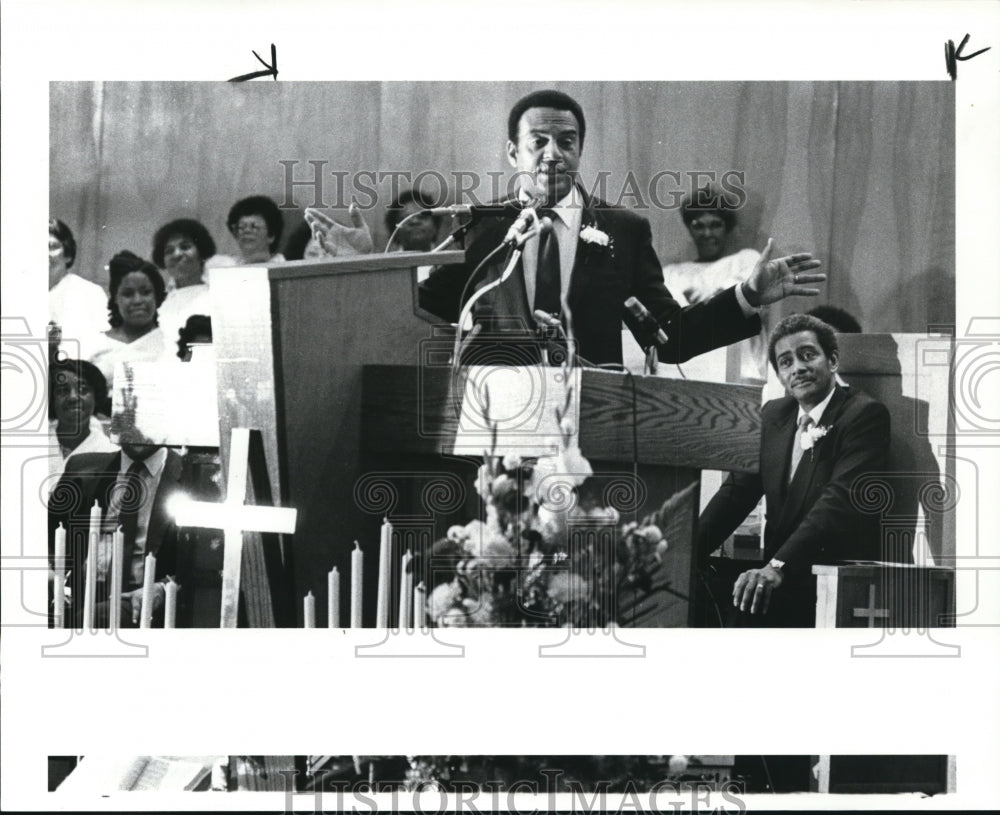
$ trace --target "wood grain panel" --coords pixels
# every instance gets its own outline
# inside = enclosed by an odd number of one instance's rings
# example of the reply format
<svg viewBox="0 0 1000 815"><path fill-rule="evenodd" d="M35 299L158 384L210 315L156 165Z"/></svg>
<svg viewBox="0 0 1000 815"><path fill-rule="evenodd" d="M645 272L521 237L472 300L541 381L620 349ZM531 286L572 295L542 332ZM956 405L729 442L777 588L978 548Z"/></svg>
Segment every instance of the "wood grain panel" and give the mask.
<svg viewBox="0 0 1000 815"><path fill-rule="evenodd" d="M636 377L635 399L637 416L638 462L646 464L755 472L758 466L760 392L754 387ZM362 408L367 427L362 438L366 447L374 452L442 453L449 451L457 426L457 404L450 392L450 368L424 366L420 370L372 365L364 372ZM583 455L596 460L631 462L633 457L632 389L626 376L585 368L581 384L580 445Z"/></svg>
<svg viewBox="0 0 1000 815"><path fill-rule="evenodd" d="M758 466L759 446L759 390L751 387L698 382L635 377L639 461L681 467L755 472ZM583 453L592 458L631 461L633 456L632 417L632 392L627 377L609 372L585 370L581 386L580 446Z"/></svg>

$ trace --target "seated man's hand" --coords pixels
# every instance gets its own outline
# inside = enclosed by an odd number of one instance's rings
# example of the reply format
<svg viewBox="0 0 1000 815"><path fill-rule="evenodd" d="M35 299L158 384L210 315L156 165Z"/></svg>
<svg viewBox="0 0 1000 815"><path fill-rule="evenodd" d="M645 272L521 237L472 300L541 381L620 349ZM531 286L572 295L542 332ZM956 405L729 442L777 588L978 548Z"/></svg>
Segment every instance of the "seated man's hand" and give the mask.
<svg viewBox="0 0 1000 815"><path fill-rule="evenodd" d="M748 611L752 614L765 614L768 609L772 592L782 584L783 578L781 572L768 565L761 569L752 569L743 573L737 578L733 591L733 605L744 612Z"/></svg>
<svg viewBox="0 0 1000 815"><path fill-rule="evenodd" d="M812 272L822 264L809 253L799 253L771 260L771 255L775 242L771 237L747 281L742 284L742 291L748 302L755 307L776 302L790 296L814 296L819 294L819 290L804 284L820 283L826 281L826 274Z"/></svg>
<svg viewBox="0 0 1000 815"><path fill-rule="evenodd" d="M349 214L353 225L349 227L341 225L325 214L313 208L305 208L305 218L318 245L329 257L346 256L372 253L374 246L370 231L356 204L352 203L349 208Z"/></svg>
<svg viewBox="0 0 1000 815"><path fill-rule="evenodd" d="M140 588L130 592L126 592L122 594L123 605L131 605L132 621L135 626L140 623L142 607L142 589ZM165 606L165 587L160 583L155 583L153 587L152 598L152 617Z"/></svg>

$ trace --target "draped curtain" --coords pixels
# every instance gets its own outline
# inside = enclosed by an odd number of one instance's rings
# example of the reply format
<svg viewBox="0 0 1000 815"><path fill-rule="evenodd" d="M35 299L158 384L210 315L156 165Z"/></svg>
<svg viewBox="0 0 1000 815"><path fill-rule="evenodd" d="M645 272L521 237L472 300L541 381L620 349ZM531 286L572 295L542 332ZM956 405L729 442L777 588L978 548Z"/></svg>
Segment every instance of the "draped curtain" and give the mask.
<svg viewBox="0 0 1000 815"><path fill-rule="evenodd" d="M289 161L296 181L312 180L315 165L324 172L321 198L341 221L354 194L381 246L387 237L383 221L395 174L422 175L422 189L444 203L454 202L459 184L484 201L511 176L505 153L507 112L520 95L541 87L559 87L579 99L588 121L581 168L584 185L650 218L657 252L663 262L693 258L693 248L674 204L681 193L707 174L740 173L747 196L731 248L762 247L771 234L782 252L810 250L822 258L830 278L817 301L785 301L781 314L828 302L853 312L867 332L919 332L954 321L954 85L945 82L561 82L522 83L434 82L306 83L51 83L50 88L50 213L71 225L79 245L76 272L107 286L106 262L125 247L148 257L155 228L174 217L195 217L205 222L223 253L236 251L224 224L230 206L240 197L263 193L286 205L286 236L301 219L303 207L313 204L318 190L300 184L287 191ZM402 175L395 176L399 189L411 186Z"/></svg>

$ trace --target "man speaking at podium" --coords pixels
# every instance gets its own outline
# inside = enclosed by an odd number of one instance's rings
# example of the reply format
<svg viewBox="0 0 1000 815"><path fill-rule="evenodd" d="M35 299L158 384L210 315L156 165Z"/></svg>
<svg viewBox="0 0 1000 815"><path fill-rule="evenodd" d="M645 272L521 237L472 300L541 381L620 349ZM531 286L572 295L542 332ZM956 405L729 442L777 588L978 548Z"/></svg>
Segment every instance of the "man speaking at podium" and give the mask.
<svg viewBox="0 0 1000 815"><path fill-rule="evenodd" d="M557 325L571 319L580 361L594 365L622 362L621 325L623 318L637 338L646 336L663 362L681 362L699 354L755 335L761 330L757 307L794 295L815 295L819 291L806 285L825 281L825 275L812 272L821 264L807 252L771 260L772 239L746 282L699 303L682 309L664 286L662 267L654 252L649 220L591 196L576 182L586 131L586 119L578 102L558 90L543 90L530 93L515 104L508 117L507 159L517 172L518 194L510 203L534 209L538 217L551 218L551 225L523 242L523 255L511 277L476 303L474 315L489 333L514 327L514 333L533 333L537 321ZM420 307L450 322L458 321L462 306L476 290L498 279L507 264L508 253L500 252L470 279L481 262L510 236L511 220L488 216L474 225L466 242L466 263L436 269L420 287ZM634 296L651 316L638 317L623 305Z"/></svg>

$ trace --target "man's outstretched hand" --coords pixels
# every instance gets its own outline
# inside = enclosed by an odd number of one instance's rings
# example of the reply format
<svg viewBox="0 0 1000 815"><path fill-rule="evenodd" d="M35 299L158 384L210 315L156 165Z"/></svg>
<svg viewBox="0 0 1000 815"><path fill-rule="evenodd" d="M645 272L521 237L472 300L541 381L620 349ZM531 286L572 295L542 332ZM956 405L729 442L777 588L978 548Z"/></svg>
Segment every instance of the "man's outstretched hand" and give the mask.
<svg viewBox="0 0 1000 815"><path fill-rule="evenodd" d="M346 256L372 253L374 246L371 233L356 204L352 203L349 208L349 213L353 226L341 225L325 214L313 208L305 208L305 219L312 231L313 236L326 255L330 257Z"/></svg>
<svg viewBox="0 0 1000 815"><path fill-rule="evenodd" d="M742 285L742 290L751 306L758 306L773 303L790 296L817 296L820 290L807 285L826 281L826 275L812 271L821 266L821 262L809 253L799 253L771 260L775 240L770 238L750 276Z"/></svg>

